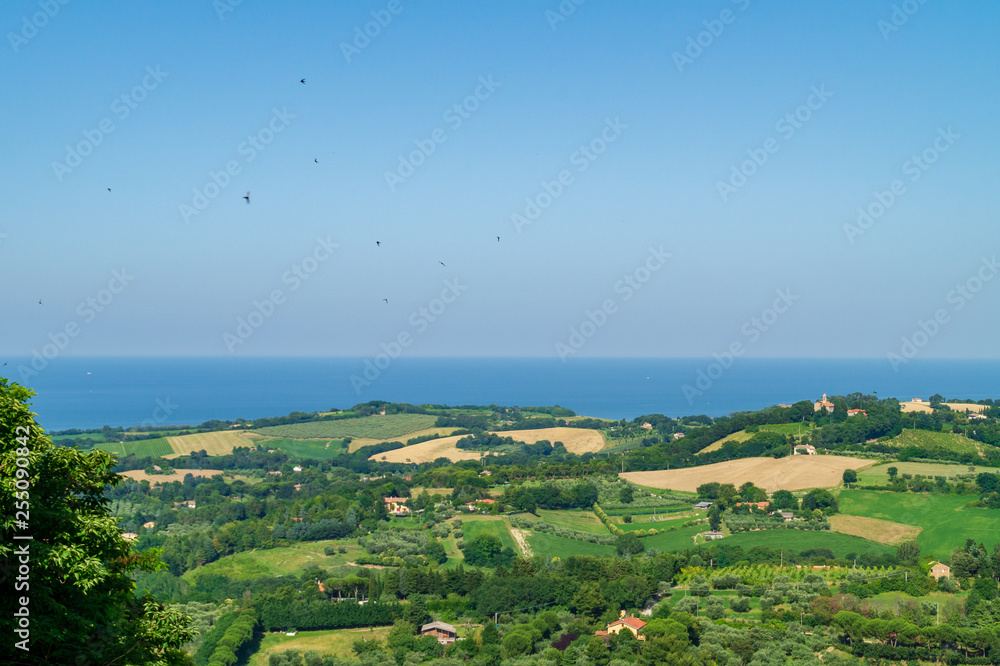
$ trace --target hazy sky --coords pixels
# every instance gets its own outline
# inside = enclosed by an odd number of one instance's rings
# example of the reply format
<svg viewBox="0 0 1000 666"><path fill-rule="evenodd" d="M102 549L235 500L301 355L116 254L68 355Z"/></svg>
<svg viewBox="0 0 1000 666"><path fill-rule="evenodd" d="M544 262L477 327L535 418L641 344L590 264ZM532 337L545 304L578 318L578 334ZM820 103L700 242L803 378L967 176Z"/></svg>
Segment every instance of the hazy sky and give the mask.
<svg viewBox="0 0 1000 666"><path fill-rule="evenodd" d="M713 2L485 2L189 0L138 3L9 0L0 6L1 48L0 355L21 357L54 344L66 355L374 355L402 339L401 354L501 356L711 356L737 345L745 356L883 357L905 352L905 337L921 357L1000 357L1000 268L992 263L1000 241L1000 50L997 3L924 1Z"/></svg>

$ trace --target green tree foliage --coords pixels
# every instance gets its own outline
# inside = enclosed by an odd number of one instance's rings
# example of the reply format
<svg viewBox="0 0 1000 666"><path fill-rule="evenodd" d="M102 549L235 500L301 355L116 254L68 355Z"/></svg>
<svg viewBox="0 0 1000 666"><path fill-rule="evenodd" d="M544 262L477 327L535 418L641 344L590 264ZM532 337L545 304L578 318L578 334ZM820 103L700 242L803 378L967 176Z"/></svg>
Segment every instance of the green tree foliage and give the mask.
<svg viewBox="0 0 1000 666"><path fill-rule="evenodd" d="M832 494L825 490L821 489L813 489L806 494L802 501L801 507L802 511L807 511L811 512L817 509L821 510L825 515L833 515L839 510L837 500Z"/></svg>
<svg viewBox="0 0 1000 666"><path fill-rule="evenodd" d="M170 609L150 596L138 597L131 575L136 572L152 572L161 567L156 549L138 553L124 537L109 509L104 489L120 484L123 478L113 472L113 457L99 450L84 452L74 448L55 446L36 423L28 407L33 391L0 377L0 560L29 562L30 587L2 595L4 616L10 619L21 596L27 599L30 616L21 636L9 631L0 649L0 661L6 664L71 664L86 659L89 663L144 664L167 664L181 658L180 646L193 637L189 617ZM30 651L20 650L14 643L23 640ZM14 539L14 535L31 535L32 541Z"/></svg>
<svg viewBox="0 0 1000 666"><path fill-rule="evenodd" d="M858 477L857 472L852 469L848 469L843 472L842 479L845 485L849 485L853 483L857 483Z"/></svg>
<svg viewBox="0 0 1000 666"><path fill-rule="evenodd" d="M775 510L797 510L799 507L799 501L791 491L785 490L776 490L771 497L771 507Z"/></svg>
<svg viewBox="0 0 1000 666"><path fill-rule="evenodd" d="M619 555L625 557L644 552L645 547L640 539L635 535L631 533L627 533L618 537L616 541L616 550Z"/></svg>

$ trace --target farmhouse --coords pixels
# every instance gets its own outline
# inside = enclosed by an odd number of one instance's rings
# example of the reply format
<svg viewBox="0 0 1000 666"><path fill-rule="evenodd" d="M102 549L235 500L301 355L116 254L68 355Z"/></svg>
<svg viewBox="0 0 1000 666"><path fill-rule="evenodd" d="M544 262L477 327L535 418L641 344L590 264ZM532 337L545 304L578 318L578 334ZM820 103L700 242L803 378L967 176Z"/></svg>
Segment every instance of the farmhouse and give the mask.
<svg viewBox="0 0 1000 666"><path fill-rule="evenodd" d="M628 629L638 640L645 640L645 637L638 634L647 623L640 619L630 616L628 617L623 617L607 625L607 634L618 634L624 629Z"/></svg>
<svg viewBox="0 0 1000 666"><path fill-rule="evenodd" d="M387 512L391 515L398 516L403 516L411 514L411 509L404 504L409 500L409 498L399 497L385 497L384 501L386 505Z"/></svg>
<svg viewBox="0 0 1000 666"><path fill-rule="evenodd" d="M987 419L985 415L977 413L970 413L967 418L970 420Z"/></svg>
<svg viewBox="0 0 1000 666"><path fill-rule="evenodd" d="M794 513L789 511L781 511L777 513L783 518L785 522L789 522L793 521L794 517Z"/></svg>
<svg viewBox="0 0 1000 666"><path fill-rule="evenodd" d="M303 471L303 468L300 466L296 466L292 468L294 472L299 472Z"/></svg>
<svg viewBox="0 0 1000 666"><path fill-rule="evenodd" d="M867 417L866 411L861 409L850 409L846 412L849 417L861 415Z"/></svg>
<svg viewBox="0 0 1000 666"><path fill-rule="evenodd" d="M479 473L479 476L484 476L488 477L492 475L491 471L489 470L484 470Z"/></svg>
<svg viewBox="0 0 1000 666"><path fill-rule="evenodd" d="M641 428L648 430L650 430L653 428L652 424L648 422L645 422L641 424Z"/></svg>
<svg viewBox="0 0 1000 666"><path fill-rule="evenodd" d="M798 445L793 448L793 455L816 455L816 448L812 445L806 445ZM806 453L800 453L800 450L804 450Z"/></svg>
<svg viewBox="0 0 1000 666"><path fill-rule="evenodd" d="M432 636L436 638L439 643L446 645L457 641L457 633L454 626L440 621L437 621L425 624L421 627L420 634L423 636Z"/></svg>
<svg viewBox="0 0 1000 666"><path fill-rule="evenodd" d="M752 512L755 507L762 511L766 511L770 506L770 501L762 501L760 502L737 502L735 506L737 507L746 505L749 507L749 511Z"/></svg>
<svg viewBox="0 0 1000 666"><path fill-rule="evenodd" d="M131 532L126 532L122 534L122 535L124 539L131 541L138 539L138 534Z"/></svg>
<svg viewBox="0 0 1000 666"><path fill-rule="evenodd" d="M703 501L694 505L695 510L696 509L707 509L711 507L713 503L708 501Z"/></svg>
<svg viewBox="0 0 1000 666"><path fill-rule="evenodd" d="M950 578L950 566L937 562L932 562L930 573L935 579L939 579L943 577Z"/></svg>
<svg viewBox="0 0 1000 666"><path fill-rule="evenodd" d="M497 502L492 499L486 498L467 503L466 506L469 511L474 511L489 508L489 506L494 504Z"/></svg>
<svg viewBox="0 0 1000 666"><path fill-rule="evenodd" d="M723 532L713 531L709 531L702 534L703 537L707 540L715 540L723 538L724 536Z"/></svg>
<svg viewBox="0 0 1000 666"><path fill-rule="evenodd" d="M672 436L674 440L678 440L684 437L686 435L683 433L674 433Z"/></svg>
<svg viewBox="0 0 1000 666"><path fill-rule="evenodd" d="M824 408L828 413L832 413L834 410L834 404L828 400L827 394L824 393L819 401L814 402L814 411L819 411Z"/></svg>
<svg viewBox="0 0 1000 666"><path fill-rule="evenodd" d="M141 526L146 529L153 529L155 526L155 521L148 521Z"/></svg>

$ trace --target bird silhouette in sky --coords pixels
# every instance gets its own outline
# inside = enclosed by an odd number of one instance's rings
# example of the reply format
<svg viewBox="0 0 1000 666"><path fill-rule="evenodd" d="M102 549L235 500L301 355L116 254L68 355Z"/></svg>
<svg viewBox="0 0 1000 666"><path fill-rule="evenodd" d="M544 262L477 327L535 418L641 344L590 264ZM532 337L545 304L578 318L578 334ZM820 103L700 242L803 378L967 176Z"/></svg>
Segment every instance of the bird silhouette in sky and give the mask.
<svg viewBox="0 0 1000 666"><path fill-rule="evenodd" d="M376 241L377 246L380 247L380 241Z"/></svg>
<svg viewBox="0 0 1000 666"><path fill-rule="evenodd" d="M497 236L497 241L500 242L500 236Z"/></svg>
<svg viewBox="0 0 1000 666"><path fill-rule="evenodd" d="M384 300L387 305L388 303L388 299L384 298L383 300Z"/></svg>
<svg viewBox="0 0 1000 666"><path fill-rule="evenodd" d="M304 78L300 80L301 85L306 83L306 79Z"/></svg>
<svg viewBox="0 0 1000 666"><path fill-rule="evenodd" d="M41 305L42 305L42 301L40 298L39 303Z"/></svg>
<svg viewBox="0 0 1000 666"><path fill-rule="evenodd" d="M314 159L314 163L317 163L318 165L318 159Z"/></svg>
<svg viewBox="0 0 1000 666"><path fill-rule="evenodd" d="M107 188L108 191L111 192L111 188Z"/></svg>
<svg viewBox="0 0 1000 666"><path fill-rule="evenodd" d="M444 263L439 261L439 262L442 266L446 267Z"/></svg>
<svg viewBox="0 0 1000 666"><path fill-rule="evenodd" d="M248 205L250 202L250 194L248 191L244 197L243 197Z"/></svg>

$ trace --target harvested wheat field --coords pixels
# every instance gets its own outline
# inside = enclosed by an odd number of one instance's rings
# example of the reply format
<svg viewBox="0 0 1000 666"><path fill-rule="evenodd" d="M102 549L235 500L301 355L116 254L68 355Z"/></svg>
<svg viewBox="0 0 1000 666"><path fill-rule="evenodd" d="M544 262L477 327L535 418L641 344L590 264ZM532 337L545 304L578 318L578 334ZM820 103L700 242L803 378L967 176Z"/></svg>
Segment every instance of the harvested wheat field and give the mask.
<svg viewBox="0 0 1000 666"><path fill-rule="evenodd" d="M410 439L433 434L447 436L459 428L451 427L436 428L429 428L409 433L404 436L388 439L358 438L353 438L348 447L348 451L352 453L357 451L365 446L373 445L391 441L399 441L404 443Z"/></svg>
<svg viewBox="0 0 1000 666"><path fill-rule="evenodd" d="M191 474L196 477L210 477L225 473L221 470L215 469L180 469L171 474L155 474L151 475L147 474L142 470L133 470L122 472L119 475L128 477L138 481L147 480L152 484L163 483L167 483L175 481L182 481L187 474Z"/></svg>
<svg viewBox="0 0 1000 666"><path fill-rule="evenodd" d="M462 460L479 460L481 456L480 451L457 449L455 444L465 436L451 436L424 442L398 449L369 456L369 460L373 460L397 463L411 462L416 464L434 461L438 458L444 457L454 462Z"/></svg>
<svg viewBox="0 0 1000 666"><path fill-rule="evenodd" d="M604 437L599 431L588 429L565 427L554 427L550 428L509 431L495 431L491 433L503 437L510 437L517 441L532 444L542 440L547 440L552 443L562 442L570 453L579 454L598 451L604 448L606 443Z"/></svg>
<svg viewBox="0 0 1000 666"><path fill-rule="evenodd" d="M225 455L231 453L235 447L253 447L255 443L242 431L215 431L217 432L198 433L189 435L175 436L165 438L175 453L163 457L168 459L194 451L205 450L208 455Z"/></svg>
<svg viewBox="0 0 1000 666"><path fill-rule="evenodd" d="M683 469L635 472L628 472L619 476L630 482L647 487L695 492L698 486L708 482L731 483L738 487L748 480L768 491L832 487L841 483L843 471L847 469L859 469L872 465L877 461L831 455L799 455L777 459L760 457L743 459Z"/></svg>
<svg viewBox="0 0 1000 666"><path fill-rule="evenodd" d="M873 541L890 545L895 545L916 539L922 528L884 520L850 515L837 514L828 518L831 527L831 531L864 538Z"/></svg>

